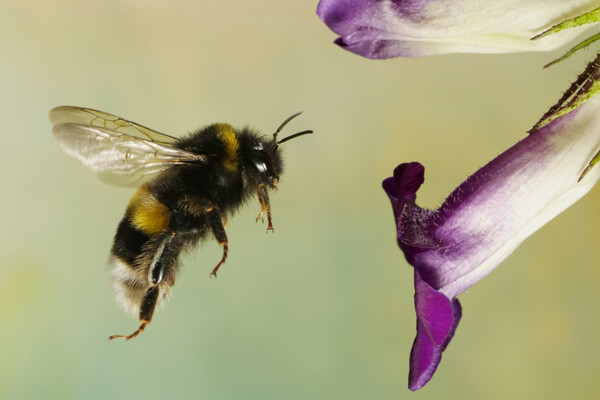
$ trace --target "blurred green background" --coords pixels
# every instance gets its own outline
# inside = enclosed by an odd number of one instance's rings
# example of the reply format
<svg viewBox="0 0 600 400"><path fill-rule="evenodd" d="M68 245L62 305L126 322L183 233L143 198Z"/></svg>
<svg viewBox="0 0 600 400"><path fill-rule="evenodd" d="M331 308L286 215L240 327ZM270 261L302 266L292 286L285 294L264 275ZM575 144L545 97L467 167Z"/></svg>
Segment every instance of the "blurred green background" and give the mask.
<svg viewBox="0 0 600 400"><path fill-rule="evenodd" d="M561 53L504 55L457 55L371 62L333 46L335 35L315 16L316 1L54 1L0 1L0 119L3 131L0 158L2 192L0 214L0 399L245 399L507 399L588 398L599 391L600 324L599 273L597 257L600 191L599 187L526 241L500 268L461 296L465 316L432 382L418 393L407 390L408 358L415 330L411 269L396 246L392 210L379 184L399 162L419 161L426 166L426 181L419 194L419 204L434 208L471 173L521 138L593 57L590 51L546 71L540 67ZM132 190L107 186L62 152L50 133L48 110L62 104L94 107L178 136L210 122L225 121L237 126L248 124L270 134L286 116L303 109L304 113L286 132L311 128L316 134L285 144L287 170L272 200L275 234L265 234L265 226L254 222L259 202L249 204L229 223L230 257L216 280L208 277L222 250L213 240L187 255L170 303L157 313L149 329L132 342L105 340L110 334L131 332L139 325L114 304L105 266L114 232Z"/></svg>

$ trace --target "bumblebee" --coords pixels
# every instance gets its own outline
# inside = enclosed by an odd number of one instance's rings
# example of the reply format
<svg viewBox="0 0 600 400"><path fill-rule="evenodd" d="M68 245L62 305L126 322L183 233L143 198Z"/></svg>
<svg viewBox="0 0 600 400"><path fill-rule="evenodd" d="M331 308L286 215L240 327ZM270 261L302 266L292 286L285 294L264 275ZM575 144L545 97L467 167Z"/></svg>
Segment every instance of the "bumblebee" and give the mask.
<svg viewBox="0 0 600 400"><path fill-rule="evenodd" d="M212 124L181 138L166 135L114 115L88 108L61 106L51 110L49 115L53 126L52 132L65 152L99 174L101 179L113 184L138 188L132 197L118 226L108 262L116 300L127 312L139 316L140 326L131 335L112 335L109 339L120 338L131 339L140 334L151 321L156 308L169 294L179 268L178 258L181 252L212 236L222 247L222 257L210 274L214 277L227 258L229 248L225 227L227 220L250 198L255 194L261 207L256 221L268 218L267 232L273 230L268 190L276 189L283 168L280 144L296 137L313 132L306 130L278 140L278 135L286 124L301 113L296 113L285 120L270 138L261 135L249 128L238 130L225 123Z"/></svg>

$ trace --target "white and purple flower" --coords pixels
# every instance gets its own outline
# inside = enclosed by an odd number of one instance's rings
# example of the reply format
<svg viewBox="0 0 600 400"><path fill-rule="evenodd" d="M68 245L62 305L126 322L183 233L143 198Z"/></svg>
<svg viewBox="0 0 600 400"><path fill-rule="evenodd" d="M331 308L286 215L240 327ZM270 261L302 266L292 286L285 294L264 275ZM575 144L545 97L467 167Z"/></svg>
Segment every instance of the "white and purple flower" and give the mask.
<svg viewBox="0 0 600 400"><path fill-rule="evenodd" d="M424 167L416 162L401 164L394 170L393 176L383 181L383 187L391 200L396 222L398 243L408 262L414 267L415 303L417 318L417 332L410 358L409 388L413 391L424 386L432 377L440 361L442 353L452 338L461 317L461 307L456 297L492 271L529 236L588 192L600 178L600 168L592 168L599 157L600 147L600 97L595 95L600 88L600 55L576 81L562 98L531 131L529 135L476 172L454 190L437 210L424 209L415 204L416 193L424 181Z"/></svg>
<svg viewBox="0 0 600 400"><path fill-rule="evenodd" d="M527 51L545 51L559 48L582 32L582 25L598 21L590 10L600 7L600 0L500 0L483 2L475 0L321 0L316 11L324 23L340 36L335 43L347 50L368 58L381 59L396 57L417 57L437 54L456 53L501 53ZM563 30L551 35L545 35L537 40L530 39L566 20L583 15L589 15L568 26L580 28Z"/></svg>

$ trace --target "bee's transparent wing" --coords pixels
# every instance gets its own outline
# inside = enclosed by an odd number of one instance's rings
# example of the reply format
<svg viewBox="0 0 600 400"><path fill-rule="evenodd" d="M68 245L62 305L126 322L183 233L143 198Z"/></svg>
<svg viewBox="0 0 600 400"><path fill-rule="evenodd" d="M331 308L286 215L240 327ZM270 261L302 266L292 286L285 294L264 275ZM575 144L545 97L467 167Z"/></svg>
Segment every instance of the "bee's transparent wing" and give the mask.
<svg viewBox="0 0 600 400"><path fill-rule="evenodd" d="M150 179L156 174L176 165L197 164L201 165L206 163L207 157L179 149L158 141L136 137L112 129L79 123L55 123L52 132L66 153L82 162L85 166L98 173L100 178L108 183L120 186L138 186ZM161 138L171 138L170 136L159 134ZM52 123L61 119L53 119L51 113Z"/></svg>
<svg viewBox="0 0 600 400"><path fill-rule="evenodd" d="M126 135L163 144L172 144L176 142L177 138L153 130L131 121L102 111L82 107L66 106L60 106L51 110L49 114L50 119L53 125L68 124L78 124L104 128L108 130L122 133Z"/></svg>

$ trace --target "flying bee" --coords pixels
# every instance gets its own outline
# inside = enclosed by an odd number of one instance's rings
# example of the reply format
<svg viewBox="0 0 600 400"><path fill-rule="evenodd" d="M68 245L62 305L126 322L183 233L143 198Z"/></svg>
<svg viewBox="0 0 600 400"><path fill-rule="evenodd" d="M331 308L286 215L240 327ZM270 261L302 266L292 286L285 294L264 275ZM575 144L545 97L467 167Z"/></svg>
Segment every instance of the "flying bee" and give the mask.
<svg viewBox="0 0 600 400"><path fill-rule="evenodd" d="M109 339L120 338L131 339L140 334L151 321L156 307L166 298L175 281L180 253L212 235L222 247L222 257L210 274L214 277L227 258L229 248L225 228L226 221L247 200L255 194L261 208L257 220L262 220L265 213L268 221L267 231L273 231L269 194L269 189L276 189L282 170L282 159L279 144L312 131L306 130L278 140L278 134L288 122L302 113L296 113L285 120L270 138L263 136L248 128L238 130L227 124L221 123L209 125L181 138L166 135L114 115L88 108L61 106L51 110L49 115L53 126L52 132L65 152L99 174L101 179L113 184L138 188L132 197L118 226L108 262L117 302L128 312L139 316L140 327L129 335L112 335Z"/></svg>

